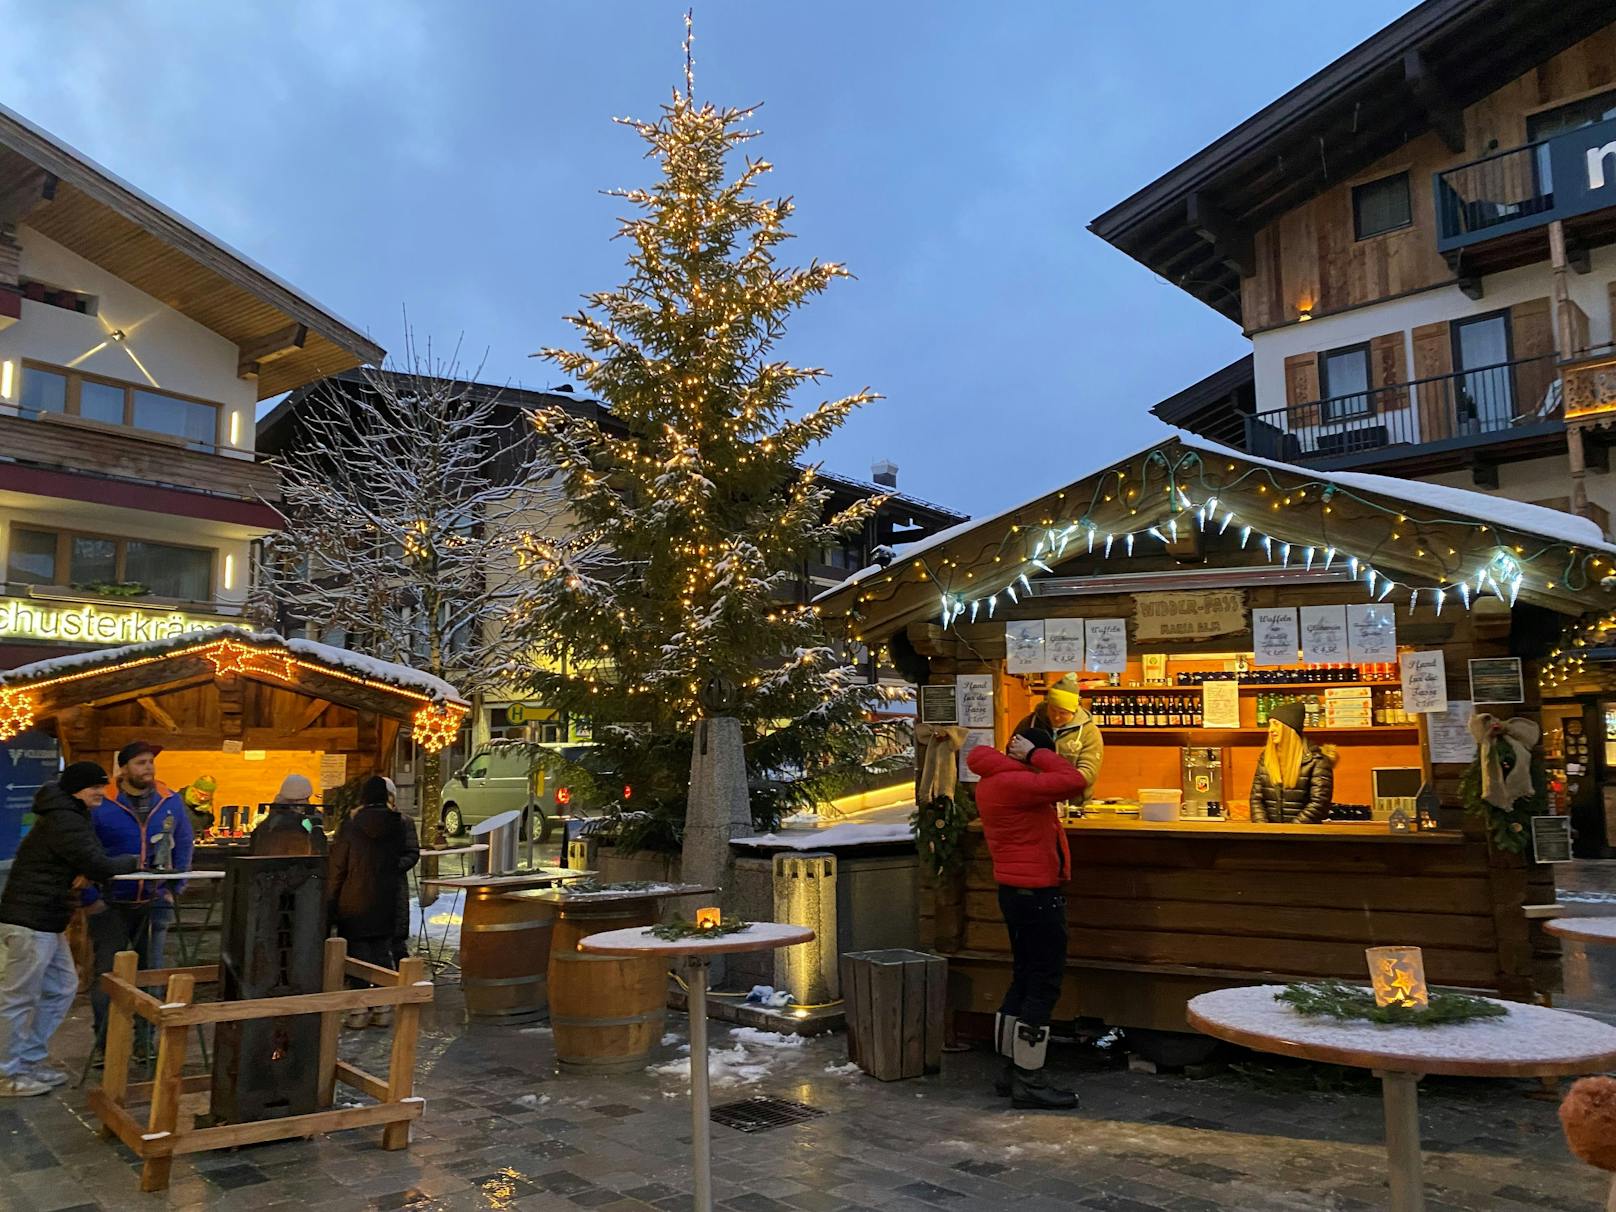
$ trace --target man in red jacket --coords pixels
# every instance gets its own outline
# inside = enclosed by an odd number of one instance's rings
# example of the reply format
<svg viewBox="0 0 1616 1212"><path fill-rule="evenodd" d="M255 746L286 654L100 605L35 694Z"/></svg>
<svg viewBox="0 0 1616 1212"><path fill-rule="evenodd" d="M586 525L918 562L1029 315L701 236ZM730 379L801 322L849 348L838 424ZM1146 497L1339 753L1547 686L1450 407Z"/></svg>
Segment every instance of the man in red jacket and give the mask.
<svg viewBox="0 0 1616 1212"><path fill-rule="evenodd" d="M1044 729L1019 730L1004 754L986 745L971 750L966 763L979 778L976 801L999 889L999 901L1009 934L1013 964L1012 980L996 1018L996 1046L1006 1060L1005 1073L995 1085L1000 1095L1009 1094L1015 1107L1038 1109L1070 1109L1078 1105L1075 1093L1050 1086L1042 1073L1049 1039L1049 1020L1059 996L1068 946L1063 883L1070 875L1070 855L1056 805L1079 798L1088 784L1084 775L1057 754L1054 735Z"/></svg>

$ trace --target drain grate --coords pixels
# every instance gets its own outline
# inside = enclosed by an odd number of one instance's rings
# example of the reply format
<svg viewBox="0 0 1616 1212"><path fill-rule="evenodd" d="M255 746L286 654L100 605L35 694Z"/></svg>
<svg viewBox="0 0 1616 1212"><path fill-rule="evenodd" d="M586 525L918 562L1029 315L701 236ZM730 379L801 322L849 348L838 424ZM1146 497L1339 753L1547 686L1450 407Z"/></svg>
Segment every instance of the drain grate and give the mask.
<svg viewBox="0 0 1616 1212"><path fill-rule="evenodd" d="M712 1108L710 1120L745 1133L757 1133L805 1122L826 1115L824 1111L798 1102L764 1096L753 1097Z"/></svg>

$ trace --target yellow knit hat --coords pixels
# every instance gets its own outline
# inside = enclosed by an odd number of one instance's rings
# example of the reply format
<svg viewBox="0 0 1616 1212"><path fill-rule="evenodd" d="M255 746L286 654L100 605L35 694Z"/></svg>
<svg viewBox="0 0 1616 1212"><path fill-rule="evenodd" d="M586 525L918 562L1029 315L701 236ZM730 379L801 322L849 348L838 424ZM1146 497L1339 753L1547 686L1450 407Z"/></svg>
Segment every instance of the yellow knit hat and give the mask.
<svg viewBox="0 0 1616 1212"><path fill-rule="evenodd" d="M1046 694L1046 702L1056 707L1075 713L1081 706L1079 694L1074 690L1057 685L1051 687Z"/></svg>

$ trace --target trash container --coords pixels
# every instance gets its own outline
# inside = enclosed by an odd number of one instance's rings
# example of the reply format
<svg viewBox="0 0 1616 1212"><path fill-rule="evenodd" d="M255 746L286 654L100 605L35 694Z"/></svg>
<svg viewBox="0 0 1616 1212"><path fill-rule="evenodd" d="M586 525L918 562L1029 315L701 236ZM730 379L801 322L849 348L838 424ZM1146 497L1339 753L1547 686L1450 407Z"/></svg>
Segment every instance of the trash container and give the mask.
<svg viewBox="0 0 1616 1212"><path fill-rule="evenodd" d="M942 957L912 950L890 949L844 954L841 959L841 982L846 1016L850 1059L867 1073L885 1082L939 1072L943 1047L947 966Z"/></svg>

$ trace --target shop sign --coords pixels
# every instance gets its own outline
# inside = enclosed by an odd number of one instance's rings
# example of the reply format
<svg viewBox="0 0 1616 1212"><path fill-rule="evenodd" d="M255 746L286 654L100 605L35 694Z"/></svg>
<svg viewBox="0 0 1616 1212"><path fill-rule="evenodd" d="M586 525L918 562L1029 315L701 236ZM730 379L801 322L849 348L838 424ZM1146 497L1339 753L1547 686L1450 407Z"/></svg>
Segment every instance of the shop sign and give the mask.
<svg viewBox="0 0 1616 1212"><path fill-rule="evenodd" d="M1300 609L1301 645L1303 661L1310 664L1331 664L1344 662L1347 658L1347 622L1344 605L1328 606L1305 606Z"/></svg>
<svg viewBox="0 0 1616 1212"><path fill-rule="evenodd" d="M1439 650L1402 653L1399 658L1404 710L1410 713L1444 712L1447 707L1447 689L1444 654Z"/></svg>
<svg viewBox="0 0 1616 1212"><path fill-rule="evenodd" d="M1152 640L1196 639L1245 631L1247 624L1245 592L1241 590L1149 593L1134 595L1135 611L1135 638L1141 641Z"/></svg>
<svg viewBox="0 0 1616 1212"><path fill-rule="evenodd" d="M1041 620L1017 620L1006 622L1007 672L1011 674L1026 674L1045 671L1045 623Z"/></svg>
<svg viewBox="0 0 1616 1212"><path fill-rule="evenodd" d="M958 722L957 690L954 685L926 685L919 688L919 710L921 722L938 725L952 725Z"/></svg>
<svg viewBox="0 0 1616 1212"><path fill-rule="evenodd" d="M1126 671L1127 653L1127 621L1121 618L1091 619L1084 620L1085 668L1091 672L1104 673L1122 673Z"/></svg>
<svg viewBox="0 0 1616 1212"><path fill-rule="evenodd" d="M1521 658L1475 658L1468 661L1473 702L1486 704L1511 704L1525 701Z"/></svg>
<svg viewBox="0 0 1616 1212"><path fill-rule="evenodd" d="M994 676L990 674L962 674L957 676L955 686L957 698L957 722L965 727L977 729L984 728L991 729L994 725Z"/></svg>
<svg viewBox="0 0 1616 1212"><path fill-rule="evenodd" d="M1085 667L1084 638L1084 621L1078 618L1045 619L1046 662L1049 669L1078 671Z"/></svg>
<svg viewBox="0 0 1616 1212"><path fill-rule="evenodd" d="M1254 663L1258 666L1285 666L1295 663L1300 645L1297 624L1297 612L1295 607L1255 608L1252 613L1252 624L1254 651Z"/></svg>
<svg viewBox="0 0 1616 1212"><path fill-rule="evenodd" d="M1397 640L1394 608L1388 603L1349 604L1346 608L1349 661L1357 663L1388 663L1397 659Z"/></svg>
<svg viewBox="0 0 1616 1212"><path fill-rule="evenodd" d="M188 615L177 611L162 613L136 607L73 603L48 603L32 599L0 598L0 638L49 641L72 645L123 645L168 639L179 634L240 621L218 617Z"/></svg>

